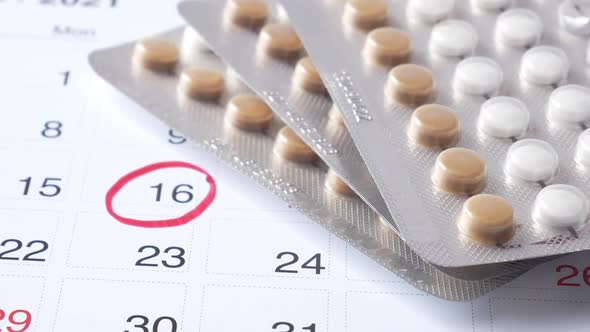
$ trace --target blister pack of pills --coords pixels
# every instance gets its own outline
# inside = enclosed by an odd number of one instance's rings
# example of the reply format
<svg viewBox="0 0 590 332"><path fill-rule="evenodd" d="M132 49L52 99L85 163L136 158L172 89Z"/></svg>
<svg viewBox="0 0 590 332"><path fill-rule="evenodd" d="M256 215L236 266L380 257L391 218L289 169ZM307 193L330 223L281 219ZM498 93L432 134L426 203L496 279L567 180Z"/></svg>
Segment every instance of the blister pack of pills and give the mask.
<svg viewBox="0 0 590 332"><path fill-rule="evenodd" d="M222 7L214 13L221 13L224 17L202 15L205 13L191 8L194 4L189 2L179 5L179 11L206 41L207 45L226 61L245 83L262 96L276 114L304 140L330 167L346 183L396 230L395 224L380 193L346 129L340 111L333 104L311 58L306 56L301 42L292 27L282 19L273 1L258 1L240 2L210 1L195 5L202 6ZM257 48L258 33L262 36ZM209 19L203 20L203 16Z"/></svg>
<svg viewBox="0 0 590 332"><path fill-rule="evenodd" d="M378 214L383 201L375 184L369 177L368 171L348 133L338 109L334 106L310 58L306 56L300 40L275 1L229 0L231 1L187 1L179 5L179 11L198 32L205 44L230 64L233 70L258 94L265 97L270 107L312 147L329 166L338 169L345 173L353 190L357 185L361 198L366 194L365 201L372 202ZM469 280L478 280L508 274L527 269L539 261L490 264L485 266L453 268L438 267L454 277ZM330 149L324 148L327 143Z"/></svg>
<svg viewBox="0 0 590 332"><path fill-rule="evenodd" d="M230 165L268 189L297 209L416 287L434 295L451 300L469 300L482 295L518 276L523 272L480 281L467 281L454 278L425 262L407 247L391 228L383 223L372 209L357 197L339 194L327 188L324 183L331 178L327 166L317 158L314 152L273 114L267 105L238 81L227 74L227 68L220 59L194 42L195 32L176 29L151 38L94 52L90 57L90 64L101 77L164 122L180 131Z"/></svg>
<svg viewBox="0 0 590 332"><path fill-rule="evenodd" d="M327 1L301 2L281 1L333 98L343 113L346 124L381 192L405 241L426 260L434 264L457 267L548 256L590 249L590 228L588 224L590 186L586 158L590 132L584 131L590 118L590 91L587 87L590 77L586 69L586 54L588 26L587 1L537 1L481 0L465 1L403 0Z"/></svg>

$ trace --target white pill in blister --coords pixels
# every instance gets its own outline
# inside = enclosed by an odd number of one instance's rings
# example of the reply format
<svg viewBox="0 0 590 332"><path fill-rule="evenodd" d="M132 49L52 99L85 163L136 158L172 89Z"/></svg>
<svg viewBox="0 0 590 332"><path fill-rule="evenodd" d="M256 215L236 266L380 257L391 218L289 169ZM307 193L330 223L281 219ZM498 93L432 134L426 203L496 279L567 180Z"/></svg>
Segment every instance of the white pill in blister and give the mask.
<svg viewBox="0 0 590 332"><path fill-rule="evenodd" d="M409 7L412 14L418 16L419 19L430 23L436 22L446 18L453 9L455 5L455 0L410 0Z"/></svg>
<svg viewBox="0 0 590 332"><path fill-rule="evenodd" d="M532 46L537 43L541 36L542 32L542 21L536 13L527 9L518 8L508 10L503 13L497 18L496 25L496 36L501 42L509 46L520 47Z"/></svg>
<svg viewBox="0 0 590 332"><path fill-rule="evenodd" d="M489 58L483 57L471 57L461 61L456 68L453 83L453 87L460 92L467 94L478 95L492 95L496 93L502 83L503 77L503 73L501 68L496 62Z"/></svg>
<svg viewBox="0 0 590 332"><path fill-rule="evenodd" d="M518 180L534 182L545 182L549 181L556 175L559 165L559 156L553 147L545 141L534 139L524 139L511 145L508 151L504 168L507 175Z"/></svg>
<svg viewBox="0 0 590 332"><path fill-rule="evenodd" d="M547 85L556 84L565 80L569 70L569 61L567 55L561 48L550 46L538 46L529 50L523 55L521 63L521 71L520 73L522 78L532 84Z"/></svg>
<svg viewBox="0 0 590 332"><path fill-rule="evenodd" d="M529 123L530 117L529 112L525 104L518 99L512 97L502 96L489 99L482 104L478 121L478 128L487 135L499 138L521 137L526 133Z"/></svg>
<svg viewBox="0 0 590 332"><path fill-rule="evenodd" d="M571 185L556 184L544 188L539 192L536 198L533 209L532 217L534 221L541 225L554 228L578 228L587 222L590 211L590 204L587 198L581 190Z"/></svg>
<svg viewBox="0 0 590 332"><path fill-rule="evenodd" d="M575 159L577 163L585 167L590 167L590 129L586 129L578 138L576 149Z"/></svg>
<svg viewBox="0 0 590 332"><path fill-rule="evenodd" d="M553 91L549 99L547 114L548 119L553 123L561 125L566 125L571 126L576 125L590 121L590 89L580 85L565 85Z"/></svg>
<svg viewBox="0 0 590 332"><path fill-rule="evenodd" d="M446 20L439 23L433 28L430 40L431 50L440 55L447 56L464 56L473 52L477 45L478 41L478 35L476 31L470 23L462 20Z"/></svg>
<svg viewBox="0 0 590 332"><path fill-rule="evenodd" d="M559 7L559 16L561 25L566 29L572 33L580 35L590 35L590 1L586 0L564 0Z"/></svg>
<svg viewBox="0 0 590 332"><path fill-rule="evenodd" d="M473 2L474 6L482 10L490 10L488 11L496 10L500 10L509 7L511 3L511 0L473 0Z"/></svg>

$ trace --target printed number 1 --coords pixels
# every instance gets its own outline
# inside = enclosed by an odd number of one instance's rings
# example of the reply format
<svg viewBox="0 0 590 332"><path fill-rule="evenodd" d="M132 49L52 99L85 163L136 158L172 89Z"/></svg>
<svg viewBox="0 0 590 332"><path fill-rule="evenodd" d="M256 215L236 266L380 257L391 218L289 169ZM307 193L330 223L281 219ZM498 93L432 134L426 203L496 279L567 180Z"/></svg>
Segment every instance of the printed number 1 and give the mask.
<svg viewBox="0 0 590 332"><path fill-rule="evenodd" d="M62 84L63 86L67 86L69 82L70 76L70 71L63 71L65 72L60 72L59 75L63 77L62 80Z"/></svg>

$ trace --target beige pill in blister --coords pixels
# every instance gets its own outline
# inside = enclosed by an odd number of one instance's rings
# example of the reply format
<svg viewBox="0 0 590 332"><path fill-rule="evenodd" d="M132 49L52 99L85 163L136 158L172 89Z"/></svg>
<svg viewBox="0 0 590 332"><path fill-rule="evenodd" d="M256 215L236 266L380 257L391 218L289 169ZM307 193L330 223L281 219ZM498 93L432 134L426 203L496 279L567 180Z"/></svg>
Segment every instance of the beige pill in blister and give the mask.
<svg viewBox="0 0 590 332"><path fill-rule="evenodd" d="M388 11L388 3L384 0L348 0L344 8L343 19L347 25L356 28L367 31L385 25L387 21Z"/></svg>
<svg viewBox="0 0 590 332"><path fill-rule="evenodd" d="M133 58L146 68L157 71L172 71L178 63L180 54L178 47L173 43L166 40L154 38L148 38L150 39L145 39L136 43L133 55Z"/></svg>
<svg viewBox="0 0 590 332"><path fill-rule="evenodd" d="M351 189L349 185L342 180L331 168L327 174L325 181L325 186L331 191L337 194L348 196L354 196L355 192Z"/></svg>
<svg viewBox="0 0 590 332"><path fill-rule="evenodd" d="M251 131L262 130L268 128L272 120L273 116L272 110L270 108L260 97L250 94L241 94L233 97L227 104L225 118L226 122L238 128Z"/></svg>
<svg viewBox="0 0 590 332"><path fill-rule="evenodd" d="M486 168L485 161L474 151L469 149L456 147L448 149L439 154L436 160L435 166L432 175L432 180L437 187L441 190L452 194L467 195L472 195L480 193L484 188L486 184Z"/></svg>
<svg viewBox="0 0 590 332"><path fill-rule="evenodd" d="M402 64L395 67L389 72L385 92L389 99L396 102L404 105L413 106L424 104L433 98L435 89L435 82L432 74L427 68L413 64Z"/></svg>
<svg viewBox="0 0 590 332"><path fill-rule="evenodd" d="M249 28L257 28L265 24L269 15L269 10L266 1L262 0L229 0L225 8L225 15L231 22L237 25Z"/></svg>
<svg viewBox="0 0 590 332"><path fill-rule="evenodd" d="M458 227L461 233L471 239L481 243L490 245L499 244L509 241L515 234L516 227L514 219L514 211L512 205L506 200L499 196L487 194L479 194L468 199L464 204L458 223Z"/></svg>
<svg viewBox="0 0 590 332"><path fill-rule="evenodd" d="M411 53L411 41L409 35L405 32L401 30L389 27L373 29L368 35L364 45L363 54L364 57L367 62L379 64L388 67L392 67L408 61Z"/></svg>
<svg viewBox="0 0 590 332"><path fill-rule="evenodd" d="M312 93L323 94L327 92L326 88L319 74L310 57L304 57L298 61L293 74L293 82L296 86L305 90Z"/></svg>
<svg viewBox="0 0 590 332"><path fill-rule="evenodd" d="M280 129L275 140L273 151L278 156L291 161L303 163L316 161L319 156L290 128L286 126Z"/></svg>
<svg viewBox="0 0 590 332"><path fill-rule="evenodd" d="M263 27L260 33L258 44L258 48L266 54L274 58L286 60L291 60L298 57L302 51L303 45L295 31L290 25L282 23L270 23Z"/></svg>
<svg viewBox="0 0 590 332"><path fill-rule="evenodd" d="M186 95L195 99L206 101L214 101L219 99L224 90L225 82L223 75L218 71L213 69L202 67L193 67L185 69L182 73L178 85L179 90L186 94Z"/></svg>
<svg viewBox="0 0 590 332"><path fill-rule="evenodd" d="M417 108L412 115L410 126L408 130L408 134L417 144L430 148L446 148L453 147L457 142L459 138L459 121L456 114L449 108L445 106L436 104L428 104Z"/></svg>
<svg viewBox="0 0 590 332"><path fill-rule="evenodd" d="M329 111L328 115L330 124L334 124L340 126L345 126L345 123L344 118L341 112L335 103L333 105Z"/></svg>

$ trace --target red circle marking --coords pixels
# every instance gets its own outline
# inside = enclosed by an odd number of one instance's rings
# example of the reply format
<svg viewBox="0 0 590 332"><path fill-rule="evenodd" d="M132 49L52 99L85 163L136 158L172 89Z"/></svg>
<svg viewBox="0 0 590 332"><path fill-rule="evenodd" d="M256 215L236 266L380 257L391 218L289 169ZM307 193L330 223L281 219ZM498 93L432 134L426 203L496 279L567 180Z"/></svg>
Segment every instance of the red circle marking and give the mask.
<svg viewBox="0 0 590 332"><path fill-rule="evenodd" d="M125 224L133 226L149 228L156 228L171 227L183 225L200 216L211 204L215 198L216 194L216 184L214 179L207 171L200 167L186 162L178 161L169 161L151 164L135 170L119 179L108 191L106 195L106 207L109 214L118 221ZM113 200L117 193L126 185L131 181L145 174L165 168L186 168L194 170L203 174L206 176L206 180L210 187L209 191L205 197L194 209L179 217L162 220L142 220L124 217L116 213L113 208Z"/></svg>

